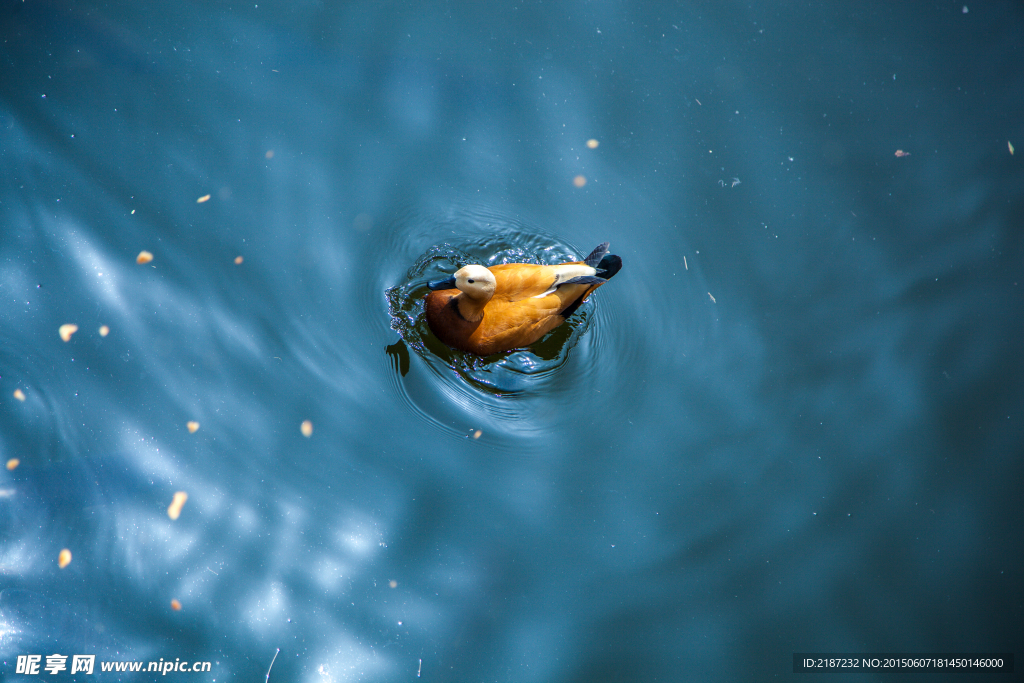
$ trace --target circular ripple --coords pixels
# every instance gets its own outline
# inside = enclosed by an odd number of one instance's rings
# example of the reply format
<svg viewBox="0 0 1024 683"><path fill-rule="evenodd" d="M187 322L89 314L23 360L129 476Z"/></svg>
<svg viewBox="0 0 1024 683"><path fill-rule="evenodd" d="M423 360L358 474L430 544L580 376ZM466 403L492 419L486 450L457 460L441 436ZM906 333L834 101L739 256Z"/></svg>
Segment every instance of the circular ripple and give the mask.
<svg viewBox="0 0 1024 683"><path fill-rule="evenodd" d="M596 244L580 251L533 226L483 210L463 208L442 216L402 216L407 224L389 232L405 242L424 243L423 236L445 236L440 242L426 244L399 283L386 290L392 329L400 334L415 369L396 383L405 398L418 414L456 436L467 436L483 420L490 426L517 437L542 431L546 427L545 413L550 412L550 397L566 388L562 370L571 363L574 367L571 385L579 391L594 367L593 356L616 351L602 348L610 338L590 332L607 322L599 304L600 292L592 296L568 321L528 348L482 357L453 349L440 342L427 327L423 307L428 281L446 277L465 264L478 263L487 266L505 263L555 264L581 260ZM427 387L415 371L420 368L427 370Z"/></svg>

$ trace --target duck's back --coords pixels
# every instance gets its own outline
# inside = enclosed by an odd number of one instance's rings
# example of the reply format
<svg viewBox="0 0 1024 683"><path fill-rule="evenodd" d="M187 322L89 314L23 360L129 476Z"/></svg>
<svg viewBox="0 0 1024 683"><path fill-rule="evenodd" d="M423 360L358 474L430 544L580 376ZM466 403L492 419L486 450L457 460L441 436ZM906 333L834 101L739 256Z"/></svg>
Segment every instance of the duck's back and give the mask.
<svg viewBox="0 0 1024 683"><path fill-rule="evenodd" d="M496 284L494 298L501 298L512 301L552 294L558 285L576 277L594 275L595 270L582 262L571 262L556 265L516 264L501 264L489 267L496 280Z"/></svg>

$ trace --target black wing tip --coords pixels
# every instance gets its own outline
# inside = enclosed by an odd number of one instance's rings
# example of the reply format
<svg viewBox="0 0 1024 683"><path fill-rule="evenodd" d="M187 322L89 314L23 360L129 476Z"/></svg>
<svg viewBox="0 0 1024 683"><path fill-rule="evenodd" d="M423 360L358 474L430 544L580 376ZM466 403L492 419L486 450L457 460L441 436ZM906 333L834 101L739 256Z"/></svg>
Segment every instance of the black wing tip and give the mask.
<svg viewBox="0 0 1024 683"><path fill-rule="evenodd" d="M597 267L598 265L608 252L610 242L603 242L594 249L584 261L585 264L592 267Z"/></svg>
<svg viewBox="0 0 1024 683"><path fill-rule="evenodd" d="M607 280L606 278L595 276L577 276L559 284L559 286L574 284L599 285L604 284Z"/></svg>

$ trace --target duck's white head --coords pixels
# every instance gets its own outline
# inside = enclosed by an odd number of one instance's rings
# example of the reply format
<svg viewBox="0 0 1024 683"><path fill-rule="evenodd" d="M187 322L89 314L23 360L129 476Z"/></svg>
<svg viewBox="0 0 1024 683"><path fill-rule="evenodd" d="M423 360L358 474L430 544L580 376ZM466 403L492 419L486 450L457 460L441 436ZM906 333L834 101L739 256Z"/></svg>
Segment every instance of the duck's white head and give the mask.
<svg viewBox="0 0 1024 683"><path fill-rule="evenodd" d="M496 285L496 280L493 273L488 269L480 265L467 265L454 273L455 286L468 297L475 300L488 300L493 296Z"/></svg>

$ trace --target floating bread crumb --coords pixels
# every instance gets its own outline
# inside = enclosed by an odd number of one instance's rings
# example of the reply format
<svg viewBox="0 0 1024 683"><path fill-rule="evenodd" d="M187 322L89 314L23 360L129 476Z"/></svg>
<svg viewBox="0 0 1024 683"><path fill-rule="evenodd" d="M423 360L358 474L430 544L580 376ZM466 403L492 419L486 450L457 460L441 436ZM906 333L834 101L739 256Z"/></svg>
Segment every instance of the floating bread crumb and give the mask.
<svg viewBox="0 0 1024 683"><path fill-rule="evenodd" d="M7 461L6 466L7 470L12 471L18 467L21 461L17 458L12 458Z"/></svg>
<svg viewBox="0 0 1024 683"><path fill-rule="evenodd" d="M587 181L586 177L582 175L578 175L573 179L573 183L575 187L580 188L584 187L586 185Z"/></svg>
<svg viewBox="0 0 1024 683"><path fill-rule="evenodd" d="M195 201L198 203L203 203L207 201L211 198L211 194L207 194L205 195L200 197Z"/></svg>
<svg viewBox="0 0 1024 683"><path fill-rule="evenodd" d="M175 611L180 611L182 608L181 602L176 599L172 599L170 604L172 609Z"/></svg>
<svg viewBox="0 0 1024 683"><path fill-rule="evenodd" d="M188 421L187 424L187 428L190 433L195 433L199 429L200 425L197 421Z"/></svg>
<svg viewBox="0 0 1024 683"><path fill-rule="evenodd" d="M587 140L586 144L588 148L593 149L597 148L599 145L599 141L596 139L590 138L592 139Z"/></svg>
<svg viewBox="0 0 1024 683"><path fill-rule="evenodd" d="M62 569L69 565L72 559L71 551L65 548L60 551L58 558L58 566Z"/></svg>
<svg viewBox="0 0 1024 683"><path fill-rule="evenodd" d="M186 492L180 491L175 493L172 502L168 508L167 513L170 519L175 520L179 517L183 506L187 500L188 496Z"/></svg>
<svg viewBox="0 0 1024 683"><path fill-rule="evenodd" d="M18 400L22 402L26 401L26 396L20 388L18 388L13 392L13 396Z"/></svg>
<svg viewBox="0 0 1024 683"><path fill-rule="evenodd" d="M110 328L106 325L102 325L99 329L99 333L101 337L105 337L109 334Z"/></svg>
<svg viewBox="0 0 1024 683"><path fill-rule="evenodd" d="M301 423L300 429L301 433L307 438L311 436L313 432L313 425L310 420L306 420Z"/></svg>
<svg viewBox="0 0 1024 683"><path fill-rule="evenodd" d="M153 254L147 251L143 250L138 255L136 260L138 264L145 264L150 262L154 259Z"/></svg>
<svg viewBox="0 0 1024 683"><path fill-rule="evenodd" d="M60 325L59 332L60 338L65 342L69 342L73 334L78 331L78 326L74 324L69 324Z"/></svg>

